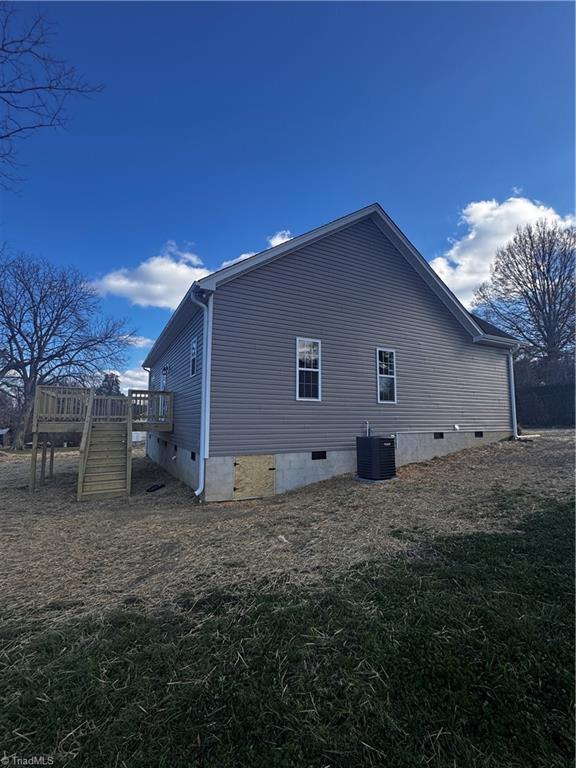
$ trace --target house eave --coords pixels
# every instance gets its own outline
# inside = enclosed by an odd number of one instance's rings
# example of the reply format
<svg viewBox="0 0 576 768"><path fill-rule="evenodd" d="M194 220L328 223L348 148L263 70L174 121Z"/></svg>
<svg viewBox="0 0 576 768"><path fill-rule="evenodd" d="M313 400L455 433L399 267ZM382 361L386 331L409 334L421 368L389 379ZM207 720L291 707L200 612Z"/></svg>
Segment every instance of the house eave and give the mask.
<svg viewBox="0 0 576 768"><path fill-rule="evenodd" d="M508 348L512 351L518 348L519 344L516 340L487 334L481 334L474 337L473 338L474 343Z"/></svg>
<svg viewBox="0 0 576 768"><path fill-rule="evenodd" d="M199 291L199 287L198 282L194 282L183 297L178 306L173 312L160 334L149 351L145 359L141 365L142 368L150 368L158 357L163 351L165 343L171 338L172 334L175 330L183 308L187 305L191 305L190 299L191 293Z"/></svg>

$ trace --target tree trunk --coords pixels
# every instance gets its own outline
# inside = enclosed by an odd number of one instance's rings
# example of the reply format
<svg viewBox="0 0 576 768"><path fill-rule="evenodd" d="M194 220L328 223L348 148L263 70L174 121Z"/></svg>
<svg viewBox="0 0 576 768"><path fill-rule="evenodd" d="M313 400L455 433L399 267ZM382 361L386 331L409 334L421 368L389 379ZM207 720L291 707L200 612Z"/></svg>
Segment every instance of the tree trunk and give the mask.
<svg viewBox="0 0 576 768"><path fill-rule="evenodd" d="M35 389L25 385L24 398L23 406L20 418L14 431L12 447L13 450L22 450L24 447L25 439L29 426L33 411L35 395Z"/></svg>

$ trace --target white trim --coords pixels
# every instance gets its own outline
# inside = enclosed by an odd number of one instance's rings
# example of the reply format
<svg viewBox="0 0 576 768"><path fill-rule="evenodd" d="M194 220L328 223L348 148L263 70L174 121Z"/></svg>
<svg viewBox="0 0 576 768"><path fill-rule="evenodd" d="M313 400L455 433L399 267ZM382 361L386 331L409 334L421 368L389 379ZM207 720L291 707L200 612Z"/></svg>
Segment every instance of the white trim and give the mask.
<svg viewBox="0 0 576 768"><path fill-rule="evenodd" d="M198 336L196 335L191 338L190 345L189 373L189 377L192 378L197 375L198 371ZM194 372L192 372L192 362L194 359ZM191 353L194 349L194 354Z"/></svg>
<svg viewBox="0 0 576 768"><path fill-rule="evenodd" d="M213 296L211 293L208 300L208 310L205 317L206 317L208 324L207 343L206 347L203 351L203 364L206 369L206 376L205 383L206 387L204 401L204 405L206 413L204 426L205 430L204 446L205 450L205 459L209 458L210 428L211 398L211 367L212 345L213 317Z"/></svg>
<svg viewBox="0 0 576 768"><path fill-rule="evenodd" d="M195 495L199 496L204 492L206 460L208 456L209 442L210 395L209 391L211 376L212 316L212 307L213 295L209 296L207 305L197 299L192 291L188 294L191 301L203 310L203 347L202 374L200 427L199 474L198 487L195 491Z"/></svg>
<svg viewBox="0 0 576 768"><path fill-rule="evenodd" d="M391 348L376 347L376 373L377 395L377 400L378 404L387 405L397 404L398 400L397 383L397 365L396 350ZM394 375L386 374L380 374L379 369L379 353L382 352L392 353L394 356ZM390 378L393 378L394 382L394 400L380 400L380 377Z"/></svg>
<svg viewBox="0 0 576 768"><path fill-rule="evenodd" d="M296 382L296 401L322 402L322 355L321 340L307 337L296 337ZM299 374L300 370L307 371L318 372L318 398L304 397L299 397ZM318 344L318 369L306 368L300 368L299 363L299 342L312 342Z"/></svg>
<svg viewBox="0 0 576 768"><path fill-rule="evenodd" d="M480 336L474 336L473 339L474 343L496 345L503 346L515 349L519 346L517 341L511 338L509 339L502 337L492 335L488 334L484 334Z"/></svg>
<svg viewBox="0 0 576 768"><path fill-rule="evenodd" d="M515 384L513 364L513 355L511 350L508 355L508 368L509 388L510 396L511 418L512 427L514 439L518 439L517 415L516 413Z"/></svg>

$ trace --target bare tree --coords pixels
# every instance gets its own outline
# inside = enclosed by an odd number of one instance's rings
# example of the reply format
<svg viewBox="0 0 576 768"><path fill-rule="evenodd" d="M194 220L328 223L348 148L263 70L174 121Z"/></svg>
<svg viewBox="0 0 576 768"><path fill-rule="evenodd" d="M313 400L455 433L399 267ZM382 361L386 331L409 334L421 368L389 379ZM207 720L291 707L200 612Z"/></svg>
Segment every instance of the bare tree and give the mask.
<svg viewBox="0 0 576 768"><path fill-rule="evenodd" d="M56 268L43 260L18 254L13 256L4 253L0 258L0 390L11 398L17 409L19 416L14 438L14 448L21 448L28 428L37 384L82 384L100 375L102 370L120 366L124 353L132 333L126 329L124 320L111 319L102 315L99 297L81 274L73 268Z"/></svg>
<svg viewBox="0 0 576 768"><path fill-rule="evenodd" d="M8 2L0 1L0 99L3 108L0 114L0 187L9 188L15 184L16 142L39 130L64 126L67 120L66 111L67 103L71 96L92 94L100 88L91 86L78 73L74 67L55 57L50 50L51 28L42 13L28 18L27 13Z"/></svg>
<svg viewBox="0 0 576 768"><path fill-rule="evenodd" d="M575 291L574 275L576 248L576 228L542 219L534 224L518 228L512 240L497 252L489 280L476 291L473 303L475 310L520 340L523 354L530 359L553 362L574 351Z"/></svg>

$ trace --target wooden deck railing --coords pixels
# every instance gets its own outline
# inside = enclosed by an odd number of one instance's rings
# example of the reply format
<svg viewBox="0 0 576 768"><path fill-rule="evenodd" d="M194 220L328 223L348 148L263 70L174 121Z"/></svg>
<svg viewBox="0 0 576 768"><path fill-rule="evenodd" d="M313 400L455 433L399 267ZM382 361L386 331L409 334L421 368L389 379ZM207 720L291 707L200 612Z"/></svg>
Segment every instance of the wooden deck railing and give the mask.
<svg viewBox="0 0 576 768"><path fill-rule="evenodd" d="M145 428L145 425L171 429L173 421L173 412L174 394L171 392L143 390L128 390L128 397L131 401L132 405L131 413L134 430Z"/></svg>
<svg viewBox="0 0 576 768"><path fill-rule="evenodd" d="M127 396L115 396L95 395L93 390L85 388L75 388L40 386L37 389L34 413L33 432L52 431L67 431L67 427L83 425L88 414L92 422L132 422L132 429L145 431L149 429L167 431L172 430L174 393L161 391L129 390Z"/></svg>
<svg viewBox="0 0 576 768"><path fill-rule="evenodd" d="M75 388L38 386L37 390L34 411L34 431L39 431L38 426L42 423L81 423L85 421L91 389Z"/></svg>

